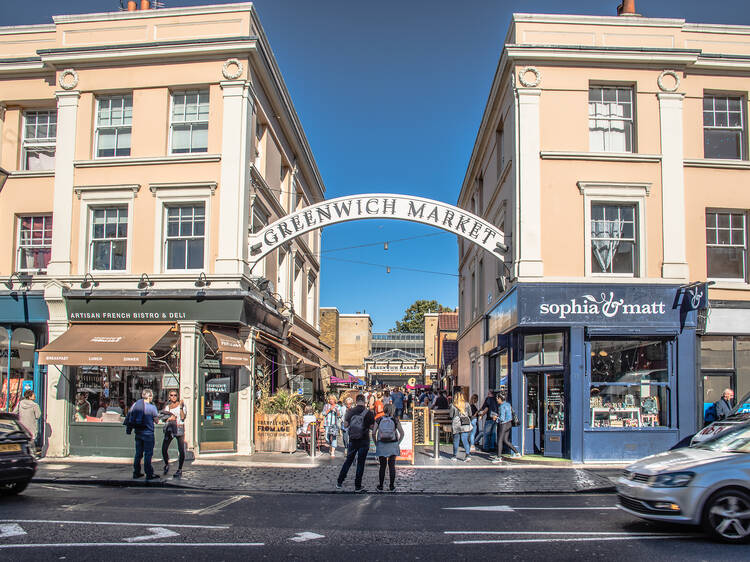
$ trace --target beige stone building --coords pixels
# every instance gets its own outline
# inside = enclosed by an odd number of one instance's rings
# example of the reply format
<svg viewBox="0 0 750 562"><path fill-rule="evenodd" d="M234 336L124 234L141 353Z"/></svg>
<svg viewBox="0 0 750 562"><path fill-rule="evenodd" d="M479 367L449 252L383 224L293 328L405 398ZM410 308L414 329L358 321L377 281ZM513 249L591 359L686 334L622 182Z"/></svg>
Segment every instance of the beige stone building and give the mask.
<svg viewBox="0 0 750 562"><path fill-rule="evenodd" d="M287 388L311 397L322 389L318 374L322 347L318 339L320 231L299 237L251 269L248 262L248 237L270 222L324 198L324 184L267 39L252 3L56 16L50 24L0 28L0 166L11 174L0 191L0 317L14 348L25 352L10 366L12 401L23 385L35 384L44 406L44 447L49 456L76 454L126 455L133 445L123 434L119 416L149 387L162 402L168 390L178 388L190 411L186 431L188 446L197 454L215 451L247 453L252 451L253 377L265 372L272 388ZM40 348L39 365L26 351Z"/></svg>
<svg viewBox="0 0 750 562"><path fill-rule="evenodd" d="M459 240L459 383L482 395L491 387L508 393L523 423L513 431L513 440L526 451L583 460L622 460L664 450L697 430L720 390L729 385L741 394L750 390L747 356L750 352L750 288L747 264L748 210L750 206L747 128L750 57L747 26L691 24L679 19L658 19L629 14L604 17L515 13L510 24L457 204L487 219L506 233L507 253L493 254Z"/></svg>

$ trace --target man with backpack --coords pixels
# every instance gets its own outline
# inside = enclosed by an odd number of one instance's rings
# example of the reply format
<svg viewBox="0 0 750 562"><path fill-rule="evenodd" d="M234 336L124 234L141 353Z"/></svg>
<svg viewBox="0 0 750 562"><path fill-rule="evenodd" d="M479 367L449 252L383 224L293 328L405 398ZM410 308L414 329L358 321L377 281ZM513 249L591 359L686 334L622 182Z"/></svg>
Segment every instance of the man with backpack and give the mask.
<svg viewBox="0 0 750 562"><path fill-rule="evenodd" d="M160 416L157 408L152 404L153 398L153 391L145 388L142 392L142 399L138 400L131 408L123 423L126 427L126 433L130 434L135 430L135 453L133 465L133 478L137 479L144 475L141 471L141 458L143 458L143 466L147 481L159 479L159 476L154 474L151 462L155 442L154 429L154 421Z"/></svg>
<svg viewBox="0 0 750 562"><path fill-rule="evenodd" d="M370 441L369 434L375 422L374 413L365 407L366 401L364 395L360 394L356 398L356 406L347 411L344 419L343 426L349 432L349 444L345 461L337 479L336 488L341 489L348 472L356 456L357 464L355 478L355 492L363 492L367 490L361 486L364 472L366 458L369 450Z"/></svg>

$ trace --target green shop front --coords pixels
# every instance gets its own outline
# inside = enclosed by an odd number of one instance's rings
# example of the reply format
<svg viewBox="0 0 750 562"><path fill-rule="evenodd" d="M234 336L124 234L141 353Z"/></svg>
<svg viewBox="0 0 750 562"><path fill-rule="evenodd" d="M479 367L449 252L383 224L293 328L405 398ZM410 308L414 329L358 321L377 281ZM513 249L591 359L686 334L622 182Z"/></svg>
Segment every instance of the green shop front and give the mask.
<svg viewBox="0 0 750 562"><path fill-rule="evenodd" d="M132 456L134 439L125 433L124 417L146 388L153 391L155 404L161 412L171 390L177 389L188 410L186 437L189 453L237 452L239 407L238 393L249 386L252 355L246 351L239 331L250 322L264 319L242 298L205 298L199 299L149 298L113 299L68 297L69 329L39 352L40 362L56 369L63 369L69 385L67 396L69 454L81 456ZM157 455L162 432L160 423L156 429ZM177 455L175 441L169 457Z"/></svg>

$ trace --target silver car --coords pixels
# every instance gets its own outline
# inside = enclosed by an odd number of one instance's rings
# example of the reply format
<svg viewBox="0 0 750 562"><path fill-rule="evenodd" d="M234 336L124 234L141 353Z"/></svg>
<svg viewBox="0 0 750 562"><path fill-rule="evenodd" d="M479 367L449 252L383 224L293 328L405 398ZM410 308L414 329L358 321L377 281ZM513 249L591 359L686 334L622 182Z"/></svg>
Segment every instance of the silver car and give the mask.
<svg viewBox="0 0 750 562"><path fill-rule="evenodd" d="M673 450L644 458L627 467L616 483L620 508L635 516L651 520L700 525L711 535L726 542L744 542L750 540L750 423L743 423L725 431L714 438L690 447Z"/></svg>
<svg viewBox="0 0 750 562"><path fill-rule="evenodd" d="M723 419L712 422L699 432L692 437L690 444L692 446L714 437L735 425L750 421L750 393L747 393L737 404L733 409L730 415Z"/></svg>

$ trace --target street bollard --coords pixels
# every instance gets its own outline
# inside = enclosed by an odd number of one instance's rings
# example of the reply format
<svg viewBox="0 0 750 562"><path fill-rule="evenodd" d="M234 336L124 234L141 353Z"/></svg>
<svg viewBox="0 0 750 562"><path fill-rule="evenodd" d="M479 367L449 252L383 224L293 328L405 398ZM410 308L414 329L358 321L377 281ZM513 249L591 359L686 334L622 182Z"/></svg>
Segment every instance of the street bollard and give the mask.
<svg viewBox="0 0 750 562"><path fill-rule="evenodd" d="M316 455L317 443L317 423L312 421L309 425L310 437L310 454L313 459Z"/></svg>
<svg viewBox="0 0 750 562"><path fill-rule="evenodd" d="M436 462L439 460L439 423L433 423L433 433L434 449L433 456Z"/></svg>

